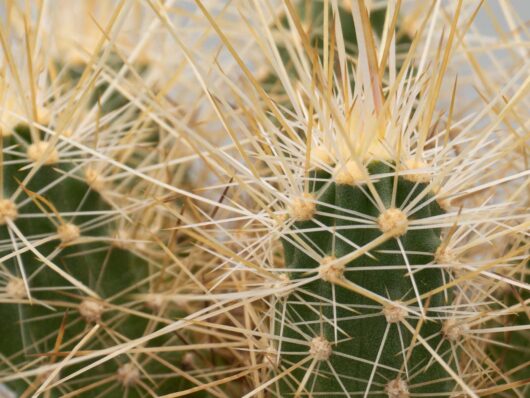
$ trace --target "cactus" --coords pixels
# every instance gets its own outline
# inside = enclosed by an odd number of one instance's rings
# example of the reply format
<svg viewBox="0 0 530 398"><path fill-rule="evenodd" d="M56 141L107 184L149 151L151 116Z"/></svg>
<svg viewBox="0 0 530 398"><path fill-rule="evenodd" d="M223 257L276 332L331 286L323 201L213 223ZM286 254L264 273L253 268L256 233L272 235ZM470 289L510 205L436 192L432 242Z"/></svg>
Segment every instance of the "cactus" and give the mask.
<svg viewBox="0 0 530 398"><path fill-rule="evenodd" d="M0 304L0 334L11 337L0 339L0 354L10 366L21 367L29 365L43 368L61 361L70 350L104 350L118 343L142 337L147 330L157 331L162 325L152 319L163 303L151 302L149 291L149 262L128 244L129 237L119 235L134 228L126 226L118 229L113 210L117 197L96 167L85 161L78 165L74 160L61 157L61 141L41 130L31 131L29 125L21 123L2 136L2 199L0 203L0 239L2 243L3 298ZM159 362L180 363L183 359L182 352L170 352L154 355L126 355L82 374L88 380L86 392L76 394L81 397L100 393L132 397L142 396L144 374L155 375L166 371L167 367ZM40 370L32 383L23 378L8 381L7 386L21 396L48 387L61 377L67 377L79 370L81 366L71 366L57 374ZM193 384L178 375L155 382L149 389L160 394L192 388ZM167 335L147 343L147 347L174 344L180 340ZM46 394L51 397L63 396L68 389L60 385ZM131 297L142 294L145 302L131 305ZM182 317L182 311L167 310L167 315ZM189 396L204 397L204 393L198 392ZM82 342L88 335L92 339Z"/></svg>
<svg viewBox="0 0 530 398"><path fill-rule="evenodd" d="M421 312L415 297L436 289L444 284L443 271L432 267L421 270L421 266L431 263L441 243L439 228L423 230L407 230L407 215L400 210L427 188L426 182L411 174L397 177L395 167L381 162L369 163L365 177L353 161L347 165L354 176L348 170L340 171L334 180L326 171L314 171L309 185L311 191L292 205L290 214L296 222L283 240L286 267L291 271L291 279L296 280L313 267L319 275L318 279L304 286L298 297L287 298L295 303L288 307L286 317L295 323L297 318L309 324L304 330L286 325L280 338L282 355L281 365L286 368L307 356L307 349L315 361L324 361L312 384L312 392L328 394L370 390L370 397L386 397L385 393L395 386L406 389L403 349L409 347L412 337L399 322L408 318L411 325L416 326L418 316L410 314L403 302L414 301L416 314ZM416 388L408 388L409 393L444 393L452 390L453 383L446 380L447 374L438 363L429 363L432 355L421 346L413 347L409 361L416 366L426 367L414 383L427 383ZM431 297L428 307L423 302L424 309L433 319L421 326L420 335L444 351L448 348L442 342L443 321L437 320L437 308L445 305L442 292ZM417 204L420 209L411 217L418 219L436 216L444 213L430 193ZM389 237L373 248L370 257L366 254L349 261L337 261L361 248L378 240L384 233ZM376 297L352 291L340 284L342 277ZM285 381L280 391L287 396L298 388L298 384ZM376 218L380 229L366 229L366 220ZM373 181L374 190L372 195L363 181L366 177ZM387 210L381 210L375 203L373 195L377 195ZM300 369L292 374L301 381L306 370ZM412 277L402 265L405 261L415 271ZM347 376L341 378L333 377L333 371L340 371ZM309 335L309 345L293 342L297 340L306 340ZM304 306L304 300L311 304L317 296L320 302ZM370 268L369 270L355 271L355 267ZM381 380L390 380L383 388ZM379 387L366 387L371 382ZM382 311L375 304L383 303ZM359 220L352 223L351 216ZM333 234L337 229L341 236Z"/></svg>
<svg viewBox="0 0 530 398"><path fill-rule="evenodd" d="M487 356L480 338L488 318L480 315L499 311L489 298L498 261L511 267L518 260L519 253L510 253L504 259L482 247L501 236L522 233L524 215L502 202L489 208L482 190L500 185L489 165L517 146L478 128L478 116L472 120L459 119L459 130L453 128L458 107L434 111L442 94L442 80L455 47L460 27L459 5L454 8L452 31L443 30L430 35L424 49L417 38L436 25L428 16L417 24L416 52L409 53L399 70L398 53L389 55L393 62L384 63L382 42L375 46L366 39L350 61L346 48L335 48L345 61L314 57L318 49L298 27L291 24L283 42L274 39L275 27L265 26L253 30L267 59L274 59L272 76L281 76L279 90L261 90L251 78L236 103L249 104L262 97L266 110L245 109L245 126L239 135L225 127L240 157L222 150L221 169L229 175L203 190L226 189L234 206L218 206L225 219L204 217L201 223L217 228L200 242L215 250L220 266L233 265L225 274L239 278L235 291L250 301L261 297L265 304L245 311L252 328L240 328L240 333L254 343L267 370L253 381L252 389L245 397L261 396L290 397L322 396L394 398L479 396L515 388L507 374L492 380L487 375L498 371L493 363L480 364ZM298 60L295 77L290 75L289 62L275 52L284 44L293 50L288 53ZM369 31L367 17L356 18L355 31ZM354 14L363 11L363 1L351 2ZM496 219L512 219L515 226L498 226ZM229 108L221 105L215 111L231 113ZM508 179L517 179L524 174L513 173ZM240 55L228 46L235 59ZM521 202L520 192L512 200Z"/></svg>
<svg viewBox="0 0 530 398"><path fill-rule="evenodd" d="M55 0L59 3L10 1L0 9L0 112L0 397L121 397L272 398L335 397L392 398L437 397L443 398L520 397L528 396L528 225L528 169L525 95L528 91L525 34L510 5L501 5L508 29L498 44L474 30L475 4L461 0L415 4L360 0L215 1L105 2ZM471 101L459 90L470 85L480 101ZM481 65L476 52L491 58L493 68ZM494 58L494 48L511 52L506 59Z"/></svg>
<svg viewBox="0 0 530 398"><path fill-rule="evenodd" d="M108 221L111 208L98 191L103 189L96 174L86 173L85 178L80 178L73 164L62 161L51 140L32 141L27 126L19 125L12 136L4 138L2 224L0 234L4 247L3 256L6 302L0 306L0 316L7 321L2 323L2 335L12 337L0 341L0 351L4 357L17 364L22 358L29 359L35 357L46 364L57 342L60 352L74 346L87 330L100 322L116 322L115 332L130 338L141 335L148 321L137 316L117 316L105 300L118 294L112 305L123 303L123 292L127 292L146 277L149 265L143 259L126 250L105 243L105 238L113 235ZM116 363L98 368L96 374L105 375L118 371ZM10 385L21 394L28 387L24 381ZM29 164L18 154L26 142ZM135 290L141 292L146 289L141 284Z"/></svg>
<svg viewBox="0 0 530 398"><path fill-rule="evenodd" d="M285 368L306 358L307 345L293 342L307 339L307 332L312 339L309 343L309 352L315 359L325 361L319 368L322 373L313 378L311 392L333 394L356 391L370 391L370 396L387 396L385 391L395 386L408 390L404 375L404 357L401 352L410 345L412 338L398 323L409 315L407 308L401 303L443 286L447 271L429 268L415 272L413 276L409 275L409 270L431 263L441 242L440 229L408 231L406 226L399 232L385 231L387 221L392 223L394 218L404 217L404 224L408 222L406 216L400 209L426 189L428 180L413 175L397 176L396 166L372 160L364 172L355 161L351 161L334 177L324 170L313 171L309 181L309 191L291 205L291 217L296 221L282 241L286 268L291 269L291 279L298 280L311 268L317 269L320 279L304 286L306 293L297 293L296 305L288 306L285 315L292 323L299 319L310 324L309 331L287 325L276 331L280 334L281 366ZM428 382L426 386L410 389L410 393L444 393L452 391L453 383L447 380L447 374L438 363L430 363L431 354L421 345L413 348L409 354L411 363L430 365L414 383ZM320 56L322 52L324 2L309 2L300 1L297 13L310 31L310 42L317 42ZM346 53L354 57L357 52L357 40L351 13L340 5L338 14ZM449 347L442 334L442 320L431 320L421 327L420 334L444 351ZM372 256L364 255L347 262L337 260L374 241L385 232L391 235L390 239L380 243ZM417 205L426 204L412 217L421 219L445 213L429 193ZM343 278L352 282L385 303L384 310L374 309L375 300L334 283ZM371 27L377 37L381 37L386 11L382 8L370 14ZM437 316L437 308L447 304L440 293L430 298L427 310L430 316ZM287 380L281 383L280 393L287 395L296 393L300 383ZM375 371L378 377L389 381L381 393L372 395ZM370 218L377 218L381 230L362 228ZM332 375L339 369L348 369L347 376L342 380ZM293 372L294 379L302 380L307 369L303 368ZM373 195L377 195L387 210L376 207ZM375 191L367 191L365 178L372 180ZM378 271L377 266L393 266L399 269ZM285 48L279 48L284 62L289 58ZM410 44L408 37L402 36L397 44ZM302 301L313 302L316 296L319 301L319 305L305 305ZM415 327L419 318L416 314L409 324ZM370 270L355 271L355 267L374 267ZM337 353L358 357L358 362ZM351 222L352 214L359 218L358 222ZM319 359L318 346L325 351ZM409 269L401 268L405 259ZM420 300L416 312L423 310ZM334 230L339 230L340 237L335 236ZM277 309L281 314L283 302ZM281 24L287 26L286 18Z"/></svg>

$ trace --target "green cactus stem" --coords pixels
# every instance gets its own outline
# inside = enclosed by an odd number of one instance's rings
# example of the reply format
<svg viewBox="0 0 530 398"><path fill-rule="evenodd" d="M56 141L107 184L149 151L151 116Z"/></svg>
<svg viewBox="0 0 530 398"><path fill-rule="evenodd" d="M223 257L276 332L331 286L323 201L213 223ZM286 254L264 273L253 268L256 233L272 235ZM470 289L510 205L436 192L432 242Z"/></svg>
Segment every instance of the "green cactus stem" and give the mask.
<svg viewBox="0 0 530 398"><path fill-rule="evenodd" d="M112 208L105 199L104 188L96 174L86 172L74 161L62 158L51 142L43 140L33 143L28 126L20 124L12 135L2 137L3 196L0 202L0 256L2 260L0 282L0 363L3 371L44 366L60 361L97 324L103 325L95 337L85 343L82 350L95 350L107 348L129 340L142 337L147 330L163 326L155 323L138 313L153 311L141 303L130 305L132 295L148 293L149 263L126 247L114 245L111 240L115 234ZM81 375L88 380L108 380L104 384L79 393L79 397L98 396L121 397L127 389L127 397L141 397L143 392L133 386L142 376L137 365L150 374L167 372L167 368L151 356L135 355L136 364L127 356L121 356ZM191 383L176 375L160 381L150 388L160 394L168 393L192 387ZM8 387L16 392L17 396L39 387L49 374L45 373L35 379L18 380L7 383ZM160 355L166 361L179 364L182 356L179 352ZM147 343L155 345L176 344L175 337L169 336ZM63 377L81 368L84 364L65 367L60 373ZM60 387L47 392L49 397L63 396L67 391ZM136 313L129 313L121 309L129 308ZM25 179L30 173L34 173L30 179ZM52 355L57 348L59 355Z"/></svg>
<svg viewBox="0 0 530 398"><path fill-rule="evenodd" d="M291 281L309 277L310 269L317 269L319 278L294 290L277 308L277 317L283 320L277 328L281 333L279 337L280 366L282 370L310 357L310 361L283 378L279 385L280 395L284 397L311 392L318 396L364 396L381 398L407 397L411 394L428 394L422 396L448 396L454 385L449 375L401 322L406 322L416 329L421 313L416 297L444 286L444 270L433 267L420 267L432 263L441 242L439 228L414 229L407 226L410 221L444 214L430 192L415 207L417 211L407 218L401 210L428 186L424 179L405 175L397 177L393 165L380 162L371 162L367 167L367 174L386 209L381 213L367 184L359 180L351 181L352 173L332 176L325 171L314 171L311 176L310 192L290 211L296 220L283 240L286 268L290 270ZM443 292L421 301L426 316L418 333L447 360L448 341L443 332L443 313L436 308L447 305ZM366 253L343 264L336 260L350 255L366 245L378 240L386 232L390 237ZM355 291L344 286L349 281L359 288ZM392 206L393 185L397 183L395 201ZM414 271L412 280L407 270L406 264ZM369 295L385 298L382 303ZM311 375L305 376L313 361ZM305 199L307 207L300 206ZM311 202L319 204L312 208ZM300 386L306 377L305 386Z"/></svg>

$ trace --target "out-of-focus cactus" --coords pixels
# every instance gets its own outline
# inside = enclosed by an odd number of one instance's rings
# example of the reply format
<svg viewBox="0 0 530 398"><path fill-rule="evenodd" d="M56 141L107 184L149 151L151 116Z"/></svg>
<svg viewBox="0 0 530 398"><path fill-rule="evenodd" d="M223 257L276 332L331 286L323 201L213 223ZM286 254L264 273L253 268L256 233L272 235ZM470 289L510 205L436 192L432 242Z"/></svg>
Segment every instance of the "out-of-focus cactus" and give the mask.
<svg viewBox="0 0 530 398"><path fill-rule="evenodd" d="M68 153L75 148L69 145L71 131L52 134L20 122L16 127L2 129L2 198L0 202L0 231L3 290L0 307L0 332L4 337L0 342L0 354L13 369L34 368L41 369L60 362L71 352L74 357L80 353L107 349L115 345L139 338L165 325L156 314L164 303L150 293L151 264L129 243L133 230L146 230L145 226L134 224L134 214L128 215L129 221L121 217L129 211L118 207L123 205L122 194L106 181L98 162L89 162L83 154L79 160ZM127 354L81 374L85 387L77 396L92 396L97 393L133 397L142 395L145 389L163 394L190 388L194 385L178 374L157 381L155 375L167 371L168 364L180 364L184 355L179 351L158 354ZM7 386L21 395L47 388L51 397L62 396L73 387L60 384L54 388L53 383L63 377L67 377L82 368L82 364L69 366L59 372L38 370L36 378L24 378L6 382ZM117 92L111 92L110 98L101 109L103 114L131 107L127 100ZM167 335L150 341L145 347L181 343L179 338ZM108 85L102 84L92 96L89 106L94 106ZM178 317L183 315L181 311L174 311L166 305L164 316ZM146 299L139 302L134 297L139 294L146 295ZM46 130L50 120L40 119ZM190 396L205 396L200 392ZM78 76L70 83L76 85Z"/></svg>
<svg viewBox="0 0 530 398"><path fill-rule="evenodd" d="M95 170L89 167L81 168L67 159L60 159L56 141L39 136L34 142L27 126L19 125L12 136L3 137L3 197L0 208L2 224L1 228L4 298L0 310L2 320L1 335L11 337L0 339L1 354L15 366L34 361L42 364L55 362L62 356L57 352L66 352L74 348L86 333L97 324L112 324L112 337L119 341L141 336L147 324L147 318L115 309L125 304L128 295L145 291L146 286L142 282L148 274L148 265L145 260L113 244L114 218L112 209L102 196L106 188ZM115 363L95 369L101 377L124 371ZM14 385L20 394L28 387L23 381ZM88 344L92 349L104 343ZM133 384L135 380L129 380L123 384ZM136 369L134 377L141 377Z"/></svg>
<svg viewBox="0 0 530 398"><path fill-rule="evenodd" d="M337 36L332 26L340 25L341 31L339 35L344 45L345 54L350 57L358 56L357 40L351 8L348 1L338 2L338 14L334 14L332 3L328 2L326 11L326 4L324 0L301 0L296 3L296 13L294 17L297 22L290 22L295 25L299 22L307 35L308 42L316 51L320 58L324 55L324 46L329 46L332 40L335 44L333 51L337 51L336 39L330 40L331 36ZM280 57L291 79L296 80L299 76L293 64L293 48L289 35L284 36L280 33L276 32L278 38L276 43ZM387 12L386 7L380 7L370 12L370 21L373 33L377 39L381 39ZM271 94L282 94L282 90L279 85L278 79L275 74L270 73L264 78L263 85ZM401 52L405 53L411 41L407 33L401 31L396 44ZM289 17L284 14L279 16L278 29L296 30L296 26L290 26ZM328 22L327 42L325 39L324 28L326 17ZM333 50L329 47L328 52ZM335 17L339 21L334 21Z"/></svg>

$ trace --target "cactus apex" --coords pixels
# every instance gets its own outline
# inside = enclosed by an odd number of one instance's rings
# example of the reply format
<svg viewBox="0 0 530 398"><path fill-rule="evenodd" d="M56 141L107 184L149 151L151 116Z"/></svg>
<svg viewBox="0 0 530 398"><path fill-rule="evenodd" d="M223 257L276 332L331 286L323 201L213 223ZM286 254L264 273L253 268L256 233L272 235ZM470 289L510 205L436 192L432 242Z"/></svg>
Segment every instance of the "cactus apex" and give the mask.
<svg viewBox="0 0 530 398"><path fill-rule="evenodd" d="M357 162L350 160L343 166L339 166L335 169L334 173L334 177L337 184L344 185L348 185L353 186L361 183L365 180L366 176L366 172L359 166Z"/></svg>
<svg viewBox="0 0 530 398"><path fill-rule="evenodd" d="M154 293L146 296L145 306L156 312L160 310L162 307L165 301L163 295L159 294L154 294Z"/></svg>
<svg viewBox="0 0 530 398"><path fill-rule="evenodd" d="M410 396L407 383L402 379L398 377L398 378L390 381L385 387L385 391L389 398L409 398Z"/></svg>
<svg viewBox="0 0 530 398"><path fill-rule="evenodd" d="M326 256L321 261L318 269L318 273L321 279L327 282L332 282L338 279L342 278L344 272L345 264L335 262L336 258L332 256Z"/></svg>
<svg viewBox="0 0 530 398"><path fill-rule="evenodd" d="M458 257L456 253L455 252L444 245L440 245L435 252L434 256L435 260L438 264L443 264L452 266L457 263L458 263Z"/></svg>
<svg viewBox="0 0 530 398"><path fill-rule="evenodd" d="M402 303L397 302L395 303L390 303L386 305L383 309L383 313L388 323L397 323L402 321L406 318L408 314L407 310Z"/></svg>
<svg viewBox="0 0 530 398"><path fill-rule="evenodd" d="M451 341L459 341L462 337L469 329L468 325L459 323L452 319L448 319L444 324L442 328L442 332L445 338Z"/></svg>
<svg viewBox="0 0 530 398"><path fill-rule="evenodd" d="M103 191L105 183L103 178L100 172L94 168L90 166L85 169L85 178L86 182L94 191L99 192Z"/></svg>

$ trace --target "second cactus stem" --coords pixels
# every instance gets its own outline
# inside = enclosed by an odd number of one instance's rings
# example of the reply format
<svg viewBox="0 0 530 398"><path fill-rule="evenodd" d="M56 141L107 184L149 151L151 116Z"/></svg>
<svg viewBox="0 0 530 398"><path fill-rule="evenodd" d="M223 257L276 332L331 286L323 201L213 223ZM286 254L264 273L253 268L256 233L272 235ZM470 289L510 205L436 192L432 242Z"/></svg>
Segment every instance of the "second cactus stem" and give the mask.
<svg viewBox="0 0 530 398"><path fill-rule="evenodd" d="M431 396L448 396L455 385L447 371L424 346L425 342L454 367L447 355L449 346L444 329L444 307L452 293L441 288L449 280L445 270L434 265L435 255L441 244L441 228L414 221L445 214L431 193L422 194L428 187L428 175L406 173L396 174L399 168L392 162L373 161L365 167L352 161L333 175L321 170L313 171L309 179L309 188L304 195L293 200L289 214L296 220L283 238L285 262L293 282L313 277L312 281L295 289L277 305L276 318L280 320L277 327L280 372L292 368L278 385L280 396L291 396L323 393L335 396L407 397L411 394L437 394Z"/></svg>

